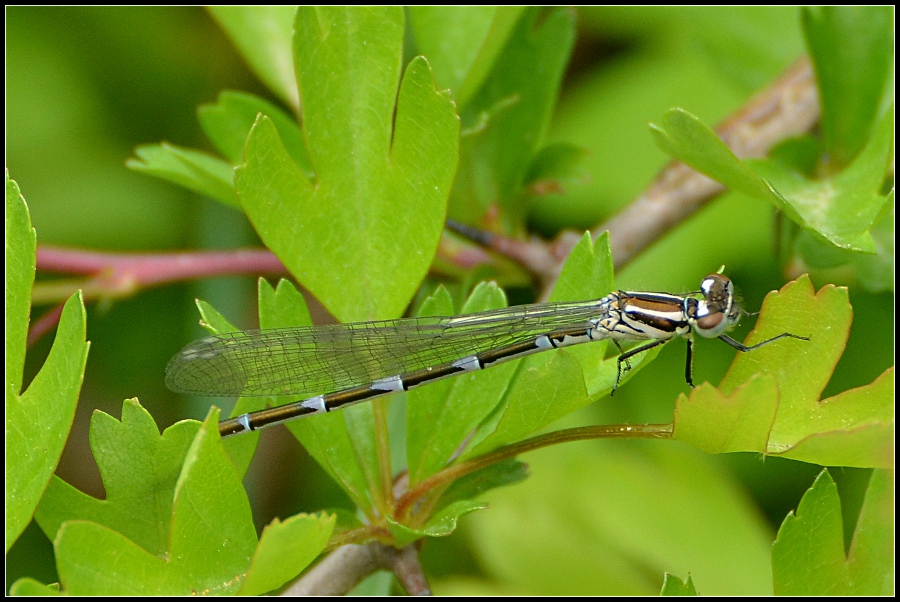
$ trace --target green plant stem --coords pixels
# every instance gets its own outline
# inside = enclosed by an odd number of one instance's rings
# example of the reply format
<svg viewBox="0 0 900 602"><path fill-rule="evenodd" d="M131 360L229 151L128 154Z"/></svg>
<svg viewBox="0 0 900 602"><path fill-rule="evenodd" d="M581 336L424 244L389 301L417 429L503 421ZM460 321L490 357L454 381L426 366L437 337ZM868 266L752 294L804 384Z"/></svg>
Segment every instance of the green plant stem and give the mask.
<svg viewBox="0 0 900 602"><path fill-rule="evenodd" d="M494 463L513 458L523 453L548 446L567 442L592 439L627 438L642 438L663 439L672 437L674 424L650 424L648 425L605 425L571 428L540 435L512 444L507 445L473 459L461 462L435 474L421 482L398 499L395 509L395 516L405 523L409 511L421 498L437 489L441 488L466 475L473 473Z"/></svg>
<svg viewBox="0 0 900 602"><path fill-rule="evenodd" d="M381 480L380 486L381 490L381 506L379 510L387 516L393 514L393 484L390 451L389 431L387 421L386 403L384 399L373 400L373 410L375 426L375 442L378 459L379 472Z"/></svg>

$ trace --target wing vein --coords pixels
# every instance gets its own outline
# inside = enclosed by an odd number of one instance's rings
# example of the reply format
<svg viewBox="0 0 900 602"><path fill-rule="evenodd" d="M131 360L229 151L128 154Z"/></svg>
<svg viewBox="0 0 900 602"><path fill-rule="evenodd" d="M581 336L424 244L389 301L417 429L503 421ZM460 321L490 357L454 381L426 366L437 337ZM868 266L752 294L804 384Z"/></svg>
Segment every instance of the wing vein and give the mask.
<svg viewBox="0 0 900 602"><path fill-rule="evenodd" d="M166 380L169 387L178 392L211 396L314 395L366 384L373 380L446 364L467 356L517 343L564 328L583 325L603 312L600 300L583 302L524 305L453 317L427 317L359 323L247 331L208 336L185 347L168 363Z"/></svg>

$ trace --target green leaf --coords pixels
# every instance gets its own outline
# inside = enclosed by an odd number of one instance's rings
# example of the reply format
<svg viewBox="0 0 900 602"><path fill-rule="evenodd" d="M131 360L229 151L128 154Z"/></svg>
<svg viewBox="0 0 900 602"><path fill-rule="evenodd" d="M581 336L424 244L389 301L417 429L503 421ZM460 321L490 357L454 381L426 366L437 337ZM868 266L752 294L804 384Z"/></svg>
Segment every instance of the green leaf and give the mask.
<svg viewBox="0 0 900 602"><path fill-rule="evenodd" d="M428 65L422 58L412 60L397 93L403 33L402 10L385 8L300 8L296 20L295 58L303 104L304 130L317 181L311 183L288 156L269 118L259 117L248 140L245 165L238 169L237 184L241 203L264 242L278 255L294 275L342 322L398 316L408 304L430 265L443 226L445 205L457 161L458 123L450 98L436 91Z"/></svg>
<svg viewBox="0 0 900 602"><path fill-rule="evenodd" d="M848 167L836 174L820 180L808 180L784 165L774 162L753 162L753 169L784 194L803 217L804 222L813 232L803 232L796 244L806 258L814 254L810 250L827 244L820 237L843 249L856 250L874 253L876 248L870 232L879 216L883 213L886 199L880 192L893 156L894 111L892 106L882 118L869 142Z"/></svg>
<svg viewBox="0 0 900 602"><path fill-rule="evenodd" d="M840 248L871 253L876 250L869 231L882 208L885 199L875 194L881 185L892 146L893 109L884 117L870 143L850 168L832 178L820 181L810 181L786 165L773 161L753 161L741 162L721 140L695 117L680 109L672 109L663 116L662 126L651 124L651 129L659 145L674 157L735 190L773 204L793 221Z"/></svg>
<svg viewBox="0 0 900 602"><path fill-rule="evenodd" d="M243 595L259 595L277 589L295 577L312 562L327 545L336 521L335 515L315 515L299 514L291 517L283 522L276 518L264 529L251 566L240 592Z"/></svg>
<svg viewBox="0 0 900 602"><path fill-rule="evenodd" d="M260 113L272 120L291 157L308 178L315 177L306 150L302 131L292 117L271 103L250 94L235 92L222 92L215 104L198 107L198 119L206 134L221 153L227 157L228 162L198 150L183 148L167 143L140 146L135 149L136 158L127 159L126 165L135 171L163 179L233 207L239 206L234 183L234 167L242 162L246 141L253 124Z"/></svg>
<svg viewBox="0 0 900 602"><path fill-rule="evenodd" d="M169 461L179 452L185 452L181 435L175 437L176 447L155 450L166 461L155 466L124 466L118 461L116 481L127 478L146 482L131 489L131 494L142 488L157 505L169 494L168 512L154 517L167 531L149 539L164 544L162 549L149 550L110 526L82 519L68 520L61 524L54 541L59 575L66 593L77 595L180 595L241 592L256 594L279 587L297 575L324 548L333 526L333 517L295 517L274 525L264 533L264 541L258 542L249 503L238 475L220 443L217 427L218 411L213 409L190 443L180 471ZM154 443L146 426L153 424L133 402L131 415L123 424L113 440L100 431L92 441L95 446L113 446L117 440L128 449ZM196 430L195 424L185 422L172 428L180 433L184 429ZM115 522L114 505L109 505L104 523ZM120 456L132 461L147 462L147 458L137 459L128 452ZM133 499L129 504L132 509L142 507ZM164 442L170 435L170 429L161 437ZM272 565L271 558L278 558L278 565ZM127 522L127 517L119 516L117 520ZM111 481L105 481L108 493Z"/></svg>
<svg viewBox="0 0 900 602"><path fill-rule="evenodd" d="M338 541L342 542L353 538L354 535L367 526L361 519L361 515L355 509L351 510L346 508L328 508L323 511L335 517L336 521L331 540L332 544Z"/></svg>
<svg viewBox="0 0 900 602"><path fill-rule="evenodd" d="M291 281L284 279L280 279L274 291L266 280L261 278L258 282L258 301L260 312L260 327L264 329L287 327L309 326L313 323L307 306L303 297Z"/></svg>
<svg viewBox="0 0 900 602"><path fill-rule="evenodd" d="M377 502L370 491L380 491L381 487L375 476L378 472L377 457L364 451L374 449L374 429L372 417L372 404L368 403L320 416L311 416L285 424L316 461L347 494L358 508L368 511L376 507ZM354 418L347 417L351 413L355 413Z"/></svg>
<svg viewBox="0 0 900 602"><path fill-rule="evenodd" d="M851 595L849 572L843 546L843 529L840 502L836 486L827 471L823 470L811 488L805 493L795 514L788 514L781 526L772 548L772 559L775 591L776 595Z"/></svg>
<svg viewBox="0 0 900 602"><path fill-rule="evenodd" d="M842 353L849 331L851 315L846 289L826 285L816 295L807 276L766 297L755 330L747 337L747 346L786 332L810 337L809 341L785 339L746 353L739 353L718 389L701 385L689 397L681 396L676 405L674 438L688 442L708 452L755 451L819 464L866 467L887 466L893 462L893 369L889 370L869 385L823 400L818 399Z"/></svg>
<svg viewBox="0 0 900 602"><path fill-rule="evenodd" d="M894 592L895 524L894 471L877 469L873 471L857 523L848 559L852 592L856 595L892 596Z"/></svg>
<svg viewBox="0 0 900 602"><path fill-rule="evenodd" d="M792 220L802 224L801 218L791 206L737 158L728 146L709 128L693 115L680 108L673 108L664 114L661 125L650 123L650 129L658 146L667 153L700 172L743 194L772 203L790 216Z"/></svg>
<svg viewBox="0 0 900 602"><path fill-rule="evenodd" d="M430 518L427 524L423 528L414 529L396 522L390 517L385 518L394 539L394 545L401 547L424 537L441 537L449 535L456 529L458 519L467 514L487 508L487 503L468 500L462 500L450 504Z"/></svg>
<svg viewBox="0 0 900 602"><path fill-rule="evenodd" d="M219 158L197 150L182 148L166 143L140 146L134 149L138 159L131 158L126 161L126 165L132 170L163 179L236 208L238 204L233 182L233 166Z"/></svg>
<svg viewBox="0 0 900 602"><path fill-rule="evenodd" d="M9 595L14 596L60 596L58 584L53 584L45 585L31 578L23 578L16 581L9 590Z"/></svg>
<svg viewBox="0 0 900 602"><path fill-rule="evenodd" d="M466 438L493 409L508 386L516 367L511 362L486 370L463 375L411 391L407 395L407 462L410 484L414 485L446 466ZM506 307L506 298L501 289L492 283L479 285L472 293L460 313L471 313ZM425 303L419 315L455 315L446 289L439 289L440 302Z"/></svg>
<svg viewBox="0 0 900 602"><path fill-rule="evenodd" d="M518 483L526 479L529 475L528 465L515 459L511 459L489 465L473 473L466 475L452 483L441 497L441 506L460 500L472 499L489 490Z"/></svg>
<svg viewBox="0 0 900 602"><path fill-rule="evenodd" d="M558 278L549 298L549 302L577 301L601 298L613 289L613 271L608 232L604 232L594 242L586 232L570 253L562 267Z"/></svg>
<svg viewBox="0 0 900 602"><path fill-rule="evenodd" d="M471 133L463 138L460 168L450 205L450 216L463 222L476 223L492 204L499 204L503 210L510 213L514 224L520 224L523 217L520 199L528 172L535 155L542 147L574 39L574 22L571 10L555 9L539 20L540 9L530 8L523 14L484 84L472 98L462 115L465 126Z"/></svg>
<svg viewBox="0 0 900 602"><path fill-rule="evenodd" d="M145 595L154 594L169 595L186 594L197 591L186 577L183 570L174 575L167 570L167 561L146 551L118 533L101 525L85 521L68 521L59 531L55 547L59 577L66 592L73 595ZM223 591L234 591L230 588Z"/></svg>
<svg viewBox="0 0 900 602"><path fill-rule="evenodd" d="M580 361L565 351L555 352L548 361L533 361L523 369L507 397L502 417L491 435L475 451L484 452L520 440L590 402L585 385Z"/></svg>
<svg viewBox="0 0 900 602"><path fill-rule="evenodd" d="M257 431L238 437L227 438L223 443L239 474L245 474L255 453L259 440L260 435ZM239 330L207 302L197 299L196 303L201 316L201 325L213 334L233 332ZM234 405L230 417L238 416L250 412L265 409L267 398L247 398L241 397ZM259 287L268 286L264 279L260 279Z"/></svg>
<svg viewBox="0 0 900 602"><path fill-rule="evenodd" d="M894 11L892 6L824 6L801 8L804 32L816 73L822 107L821 129L828 159L839 167L848 164L864 146L876 121L883 94L891 76L890 69L893 61Z"/></svg>
<svg viewBox="0 0 900 602"><path fill-rule="evenodd" d="M528 455L531 477L517 486L490 492L491 510L466 517L466 530L487 574L517 592L596 595L598 591L649 595L660 590L660 578L667 569L681 575L691 574L701 593L720 595L771 594L771 529L743 488L714 459L686 446L661 442L615 442L593 441L549 447Z"/></svg>
<svg viewBox="0 0 900 602"><path fill-rule="evenodd" d="M374 445L371 417L372 409L371 404L363 404L334 413L320 416L312 416L288 423L287 427L321 466L345 491L358 508L371 509L374 503L369 487L379 488L377 457L371 451ZM291 282L283 279L274 290L264 278L258 281L258 300L261 328L283 328L309 326L311 321L304 299ZM224 444L241 475L245 472L255 451L260 433L250 433L226 439ZM297 401L297 397L273 397L240 398L231 414L233 416ZM212 333L227 332L235 330L220 314L207 304L200 302L201 315ZM363 421L361 426L353 422Z"/></svg>
<svg viewBox="0 0 900 602"><path fill-rule="evenodd" d="M708 453L721 453L752 450L765 450L778 408L779 398L777 385L774 379L760 377L752 379L729 396L705 383L692 391L690 397L680 396L676 406L674 438L690 444Z"/></svg>
<svg viewBox="0 0 900 602"><path fill-rule="evenodd" d="M749 353L739 353L719 387L729 393L753 375L763 373L777 381L781 400L767 446L768 452L825 465L883 466L891 452L891 438L885 438L885 429L893 429L893 388L890 370L870 385L823 400L818 399L841 356L849 334L851 311L845 288L825 286L816 295L808 278L804 277L785 286L779 295L770 294L765 301L755 329L747 338L746 344L750 345L783 332L791 332L810 337L810 341L780 341ZM824 443L830 438L826 456L812 454L803 448Z"/></svg>
<svg viewBox="0 0 900 602"><path fill-rule="evenodd" d="M209 303L200 299L196 299L195 303L201 316L200 325L212 334L219 334L239 331L240 329L233 325L219 312Z"/></svg>
<svg viewBox="0 0 900 602"><path fill-rule="evenodd" d="M775 424L769 446L777 450L784 457L831 466L882 467L893 466L894 448L893 444L894 428L893 402L895 393L894 384L894 372L893 367L884 372L872 383L820 401L802 397L795 406L790 407L794 415L782 412Z"/></svg>
<svg viewBox="0 0 900 602"><path fill-rule="evenodd" d="M31 289L34 281L35 267L36 232L32 226L27 206L19 190L17 183L10 179L8 169L6 175L6 294L5 298L6 312L6 388L16 393L21 392L30 309Z"/></svg>
<svg viewBox="0 0 900 602"><path fill-rule="evenodd" d="M219 151L235 166L243 162L244 150L247 138L258 114L262 113L271 119L290 156L310 180L314 175L306 149L302 130L292 116L262 98L244 92L225 91L220 94L215 104L202 105L197 109L198 119L206 135Z"/></svg>
<svg viewBox="0 0 900 602"><path fill-rule="evenodd" d="M609 391L615 382L616 370L616 359L603 360L607 343L603 341L548 353L539 354L515 362L516 371L493 416L481 426L464 458L487 452L508 443L519 440L593 401L602 392ZM550 301L565 301L595 299L607 294L612 289L612 266L607 235L602 235L595 244L586 233L570 254L551 295ZM645 360L646 356L631 363L635 369Z"/></svg>
<svg viewBox="0 0 900 602"><path fill-rule="evenodd" d="M34 275L36 239L25 202L7 172L6 193L7 330L6 412L6 545L8 550L27 526L56 468L74 418L89 347L85 339L85 311L80 293L71 296L64 305L53 346L44 364L25 392L21 393L31 286Z"/></svg>
<svg viewBox="0 0 900 602"><path fill-rule="evenodd" d="M235 44L249 66L265 85L284 102L295 109L300 108L291 49L291 42L296 8L292 6L217 6L208 8L209 12Z"/></svg>
<svg viewBox="0 0 900 602"><path fill-rule="evenodd" d="M427 58L433 68L439 89L450 88L458 105L462 109L482 85L503 49L524 8L508 6L414 6L408 8L411 29L415 38L417 50Z"/></svg>
<svg viewBox="0 0 900 602"><path fill-rule="evenodd" d="M309 417L288 423L287 427L321 466L347 493L358 508L369 509L373 505L368 486L377 470L377 463L374 454L358 453L357 445L365 449L372 449L373 431L371 425L354 430L351 438L348 415L353 413L371 416L371 404L362 404L335 413ZM311 321L303 298L291 282L282 279L274 292L266 281L260 280L259 292L260 323L262 328L275 328L305 326L310 325ZM293 397L278 398L270 398L271 405L282 405L297 400Z"/></svg>
<svg viewBox="0 0 900 602"><path fill-rule="evenodd" d="M871 292L876 292L894 291L895 246L894 242L895 232L894 189L886 197L881 213L874 223L870 232L875 243L876 251L874 255L855 254L852 259L856 273L865 289Z"/></svg>
<svg viewBox="0 0 900 602"><path fill-rule="evenodd" d="M697 596L698 594L690 576L684 581L673 575L666 573L664 577L664 583L660 595L665 596Z"/></svg>
<svg viewBox="0 0 900 602"><path fill-rule="evenodd" d="M568 185L584 183L589 177L582 164L588 153L587 149L566 143L556 143L542 148L532 162L526 181L533 194L563 193Z"/></svg>
<svg viewBox="0 0 900 602"><path fill-rule="evenodd" d="M92 417L90 431L91 449L103 479L106 499L100 500L79 491L58 477L53 478L34 517L50 541L54 540L63 522L74 520L93 522L117 532L152 554L164 556L169 544L169 526L176 482L186 454L197 431L197 422L183 421L171 426L162 436L148 412L134 399L123 402L121 422L102 412L95 412Z"/></svg>

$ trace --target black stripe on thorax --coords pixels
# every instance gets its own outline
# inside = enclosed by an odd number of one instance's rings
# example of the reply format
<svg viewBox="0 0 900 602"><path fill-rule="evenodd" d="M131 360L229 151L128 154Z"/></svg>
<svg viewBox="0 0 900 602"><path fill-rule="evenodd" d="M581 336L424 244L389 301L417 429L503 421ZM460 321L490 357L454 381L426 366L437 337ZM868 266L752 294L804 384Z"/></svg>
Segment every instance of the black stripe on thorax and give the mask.
<svg viewBox="0 0 900 602"><path fill-rule="evenodd" d="M654 301L662 303L671 303L679 305L685 297L671 294L671 293L636 291L622 291L618 291L618 296L623 299L640 299L650 301Z"/></svg>
<svg viewBox="0 0 900 602"><path fill-rule="evenodd" d="M665 333L676 334L690 327L687 314L685 298L678 297L662 293L642 293L623 296L619 299L617 305L619 309L627 319L623 324L636 332L643 332L638 326L645 325Z"/></svg>

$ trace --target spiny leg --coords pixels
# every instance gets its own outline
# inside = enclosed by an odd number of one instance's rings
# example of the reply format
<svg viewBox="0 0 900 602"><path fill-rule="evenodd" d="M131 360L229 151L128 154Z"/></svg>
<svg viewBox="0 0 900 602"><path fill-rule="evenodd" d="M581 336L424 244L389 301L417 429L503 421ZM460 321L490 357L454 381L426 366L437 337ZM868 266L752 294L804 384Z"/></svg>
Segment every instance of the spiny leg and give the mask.
<svg viewBox="0 0 900 602"><path fill-rule="evenodd" d="M611 391L610 396L614 395L622 376L622 363L626 363L626 372L632 368L628 359L638 354L653 348L666 342L668 339L658 339L647 344L627 351L623 351L617 358L617 376L616 381ZM621 345L614 338L613 341L619 350L622 351Z"/></svg>

